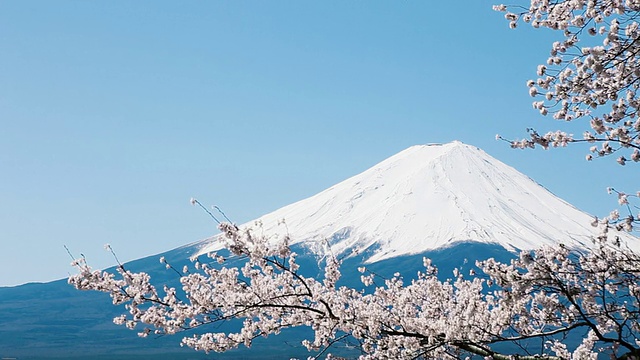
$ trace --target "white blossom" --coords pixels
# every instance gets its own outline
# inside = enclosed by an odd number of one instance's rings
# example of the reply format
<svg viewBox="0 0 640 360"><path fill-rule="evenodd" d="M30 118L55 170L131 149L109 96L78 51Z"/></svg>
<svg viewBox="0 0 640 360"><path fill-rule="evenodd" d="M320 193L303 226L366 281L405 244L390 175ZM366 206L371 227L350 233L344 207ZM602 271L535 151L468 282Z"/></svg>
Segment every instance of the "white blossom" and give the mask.
<svg viewBox="0 0 640 360"><path fill-rule="evenodd" d="M521 20L535 28L543 27L561 32L561 38L551 44L549 56L545 64L538 65L536 73L539 79L526 81L530 96L535 97L539 94L544 93L544 100L535 99L532 106L543 115L552 114L554 119L572 121L587 118L594 132L588 141L608 141L607 145L597 152L597 156L608 156L621 149L631 149L632 153L626 153L616 159L619 164L625 165L628 160L640 161L640 155L636 152L640 147L640 99L637 92L640 81L640 26L637 20L640 16L640 6L636 0L621 1L585 0L529 0L528 7L495 5L494 10L503 12L510 28L515 28ZM539 138L523 139L520 148L531 148L539 145L548 149L548 139ZM583 42L585 35L589 40Z"/></svg>
<svg viewBox="0 0 640 360"><path fill-rule="evenodd" d="M227 249L246 261L240 267L202 266L180 277L181 291L165 285L159 291L147 273L132 273L123 266L116 268L117 274L92 270L82 259L77 264L79 274L69 277L69 283L82 290L94 290L110 293L114 304L126 304L127 313L114 317L115 323L137 331L139 336L174 334L190 329L199 328L198 334L187 333L181 343L196 350L222 352L242 346L250 346L256 336L276 336L283 328L308 327L313 334L302 343L311 351L322 351L345 333L361 345L362 359L425 357L439 359L451 359L451 352L486 356L487 351L504 342L523 344L530 339L547 340L545 347L537 348L527 345L530 355L509 350L504 355L499 345L493 351L493 358L548 359L593 359L600 353L623 353L632 349L615 349L609 339L617 339L616 321L636 323L640 318L640 267L629 271L617 266L621 264L640 264L640 255L611 245L604 237L591 252L573 254L566 246L548 247L524 253L507 264L491 259L475 263L481 272L469 271L468 279L457 269L452 279L439 280L436 269L428 258L423 259L424 270L412 281L405 282L400 271L388 279L379 278L364 267L358 268L363 284L370 292L336 285L341 275L339 259L329 255L324 259L323 278L306 277L299 273L295 253L289 250L283 260L282 243L275 243L264 236L255 236L250 229L242 230L234 225L222 223L220 229L227 239ZM567 348L554 334L588 331L592 325L600 330L600 335L592 332L574 349ZM230 318L240 319L239 326L231 332L217 332L216 324ZM627 305L619 308L600 301L598 295L603 292ZM635 349L640 348L634 337L627 341ZM210 254L214 261L220 255Z"/></svg>

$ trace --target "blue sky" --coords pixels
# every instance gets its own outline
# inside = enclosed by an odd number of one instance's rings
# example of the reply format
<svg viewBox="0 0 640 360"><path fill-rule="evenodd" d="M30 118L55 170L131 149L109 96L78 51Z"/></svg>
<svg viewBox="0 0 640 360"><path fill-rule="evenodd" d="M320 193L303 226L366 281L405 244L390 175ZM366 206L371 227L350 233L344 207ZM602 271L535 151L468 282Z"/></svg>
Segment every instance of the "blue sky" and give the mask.
<svg viewBox="0 0 640 360"><path fill-rule="evenodd" d="M535 76L536 65L545 61L551 41L561 34L522 28L510 30L501 14L491 11L492 2L480 0L453 7L450 2L414 1L393 2L289 1L258 2L240 1L137 1L133 2L41 1L0 1L0 286L56 279L73 272L63 245L86 256L97 267L112 265L112 258L101 247L109 242L122 260L128 260L165 251L215 233L215 226L201 211L188 204L192 195L207 205L219 205L235 221L242 222L314 194L412 145L459 140L479 147L538 181L562 198L591 213L606 214L616 201L605 193L606 186L633 189L634 168L614 165L612 160L585 162L586 147L552 151L518 151L494 139L496 132L508 137L524 137L526 127L548 130L568 125L539 116L531 107L525 81Z"/></svg>

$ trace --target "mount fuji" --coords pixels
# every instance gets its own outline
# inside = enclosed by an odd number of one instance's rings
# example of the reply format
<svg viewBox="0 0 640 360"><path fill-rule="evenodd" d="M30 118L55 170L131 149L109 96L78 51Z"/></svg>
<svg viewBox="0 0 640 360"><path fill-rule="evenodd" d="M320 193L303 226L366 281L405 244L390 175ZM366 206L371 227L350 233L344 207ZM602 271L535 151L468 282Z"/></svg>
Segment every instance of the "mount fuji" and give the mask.
<svg viewBox="0 0 640 360"><path fill-rule="evenodd" d="M315 266L317 257L329 251L343 258L342 271L346 284L357 284L359 276L354 267L364 263L378 274L393 273L401 269L404 276L409 277L422 267L422 256L430 257L441 270L473 265L474 261L491 257L504 260L514 256L514 252L560 243L572 248L588 248L599 230L590 226L594 218L557 197L534 181L475 147L458 142L411 147L383 161L369 169L311 197L284 207L241 226L256 228L275 239L287 232L302 265ZM112 305L106 294L73 290L63 279L55 282L0 288L0 358L45 359L206 359L207 355L179 348L180 336L155 339L139 339L136 334L113 324L111 319L125 310ZM160 255L177 268L189 263L191 259L222 248L220 234L210 238L125 264L129 270L148 272L157 284L177 282L174 274L157 261ZM257 351L243 349L215 356L219 358L262 359L268 353L273 358L310 355L305 351L281 344L300 344L299 333L289 338L266 339L255 347ZM621 233L624 242L638 252L638 242L630 235Z"/></svg>
<svg viewBox="0 0 640 360"><path fill-rule="evenodd" d="M451 143L413 146L385 160L365 171L325 190L316 195L284 207L241 226L246 227L260 226L262 233L276 236L280 233L288 231L293 243L301 243L314 252L331 251L335 254L357 254L367 252L365 262L370 263L448 247L460 242L477 242L498 245L509 251L525 250L561 243L572 248L589 247L598 230L590 226L593 217L568 204L522 173L490 156L479 148L455 141ZM196 256L221 249L222 244L218 236L192 245L197 248Z"/></svg>

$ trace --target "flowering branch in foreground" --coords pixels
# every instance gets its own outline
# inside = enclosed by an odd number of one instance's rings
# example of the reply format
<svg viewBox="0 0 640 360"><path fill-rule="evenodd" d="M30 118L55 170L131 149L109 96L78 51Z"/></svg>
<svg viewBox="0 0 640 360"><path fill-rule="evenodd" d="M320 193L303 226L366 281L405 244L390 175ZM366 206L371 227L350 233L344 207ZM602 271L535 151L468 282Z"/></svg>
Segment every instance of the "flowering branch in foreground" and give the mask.
<svg viewBox="0 0 640 360"><path fill-rule="evenodd" d="M623 165L628 161L640 161L640 100L638 92L640 85L640 31L639 27L640 3L635 0L529 0L527 6L517 6L495 5L494 10L503 12L512 29L523 23L528 24L534 28L547 28L561 33L561 40L553 42L547 62L537 67L537 79L527 81L530 96L534 97L533 107L543 115L552 115L554 119L566 121L587 120L590 128L584 132L581 140L561 131L554 131L541 135L531 130L529 139L512 141L512 146L523 148L541 146L545 148L563 146L573 142L584 142L597 143L589 150L597 156L607 156L623 149L627 151L616 159Z"/></svg>
<svg viewBox="0 0 640 360"><path fill-rule="evenodd" d="M431 358L455 359L473 356L489 359L595 359L597 354L605 352L618 360L640 356L640 256L623 248L609 245L603 235L589 252L578 253L561 246L523 253L509 263L501 263L491 259L477 263L483 274L466 277L456 270L453 278L443 281L438 279L437 270L428 259L424 259L424 270L407 283L398 273L379 286L373 285L374 274L363 267L359 268L364 290L336 285L341 276L339 260L330 255L323 264L324 276L320 279L303 276L287 237L276 242L224 222L220 226L228 250L245 264L240 267L227 267L228 260L214 253L209 254L210 265L196 260L191 270L180 278L181 290L165 286L159 291L146 273L131 273L122 264L116 268L116 274L92 270L83 259L74 262L80 273L69 278L69 283L82 290L94 290L110 293L114 304L126 304L127 313L115 318L114 322L139 331L139 335L187 333L181 343L196 350L222 352L244 345L250 347L255 338L276 335L285 328L305 327L313 330L313 337L303 341L305 348L321 354L334 343L348 337L358 343L362 359L396 358L401 359ZM208 325L225 322L240 319L235 332L212 332ZM570 345L566 340L573 332L584 339L578 344ZM517 351L506 351L503 342L518 345Z"/></svg>

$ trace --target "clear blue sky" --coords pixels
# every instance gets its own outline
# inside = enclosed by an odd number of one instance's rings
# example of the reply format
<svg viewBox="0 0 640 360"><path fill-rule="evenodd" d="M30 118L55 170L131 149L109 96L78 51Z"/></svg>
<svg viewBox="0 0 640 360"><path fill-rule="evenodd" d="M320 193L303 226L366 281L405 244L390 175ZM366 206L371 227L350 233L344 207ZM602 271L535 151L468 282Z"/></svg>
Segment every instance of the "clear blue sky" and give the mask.
<svg viewBox="0 0 640 360"><path fill-rule="evenodd" d="M612 160L586 163L584 147L563 151L517 151L494 139L496 132L508 137L521 137L530 125L544 131L560 126L532 110L525 82L535 76L536 65L545 61L551 41L561 34L525 29L509 30L501 14L491 11L492 1L468 1L455 6L445 1L321 1L151 1L2 1L0 7L0 286L57 279L72 271L63 243L98 267L112 265L112 258L101 247L109 242L124 261L165 251L213 234L216 226L199 210L188 204L193 195L205 204L221 206L231 218L241 223L316 193L412 145L457 140L475 145L532 177L563 198L590 213L606 214L616 201L603 191L608 185L635 190L632 181L637 169L612 165Z"/></svg>

